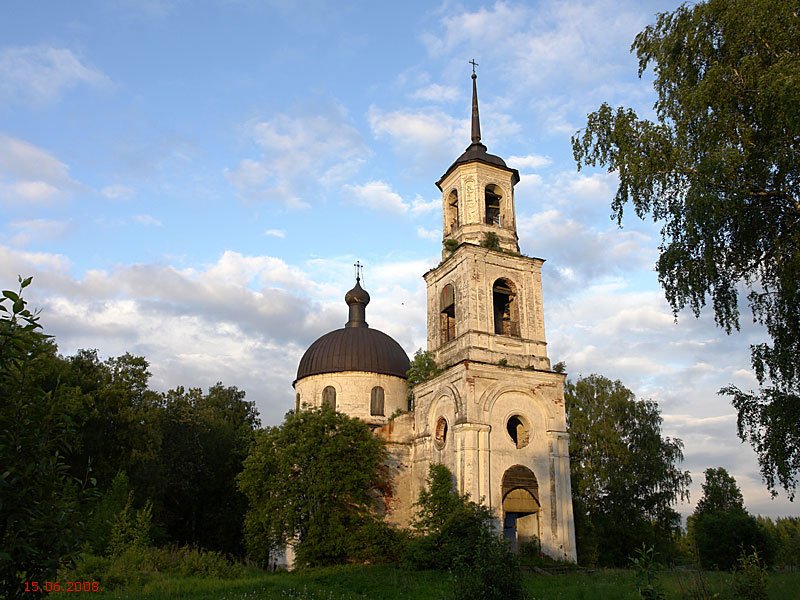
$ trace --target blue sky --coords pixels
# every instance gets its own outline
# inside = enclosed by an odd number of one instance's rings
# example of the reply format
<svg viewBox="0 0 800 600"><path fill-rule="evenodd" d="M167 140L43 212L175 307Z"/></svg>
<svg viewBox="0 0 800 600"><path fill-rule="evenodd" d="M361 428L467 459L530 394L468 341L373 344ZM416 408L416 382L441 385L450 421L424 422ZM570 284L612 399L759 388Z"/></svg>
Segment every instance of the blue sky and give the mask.
<svg viewBox="0 0 800 600"><path fill-rule="evenodd" d="M354 261L364 262L370 324L394 336L410 355L425 344L425 290L421 275L441 257L441 208L435 182L469 143L470 58L478 61L483 143L522 173L515 197L522 252L547 259L544 269L545 316L551 361L565 361L572 376L597 372L621 380L639 396L659 401L667 434L683 439L696 502L704 468L725 466L737 477L750 510L764 514L798 514L783 495L771 501L761 482L753 452L735 436L735 411L715 392L727 382L751 389L748 345L764 338L745 313L740 333L727 337L708 314L671 316L654 272L659 225L627 217L621 230L609 218L615 175L593 170L576 171L569 138L603 100L650 114L654 98L648 73L640 81L629 43L657 12L676 8L677 2L619 0L515 2L355 2L224 0L88 0L77 3L9 0L2 5L0 41L0 286L13 287L18 273L35 277L29 296L64 353L95 347L105 357L133 351L150 359L153 387L237 385L256 403L266 424L277 423L292 405L291 383L301 354L313 340L347 321L343 295L352 284Z"/></svg>

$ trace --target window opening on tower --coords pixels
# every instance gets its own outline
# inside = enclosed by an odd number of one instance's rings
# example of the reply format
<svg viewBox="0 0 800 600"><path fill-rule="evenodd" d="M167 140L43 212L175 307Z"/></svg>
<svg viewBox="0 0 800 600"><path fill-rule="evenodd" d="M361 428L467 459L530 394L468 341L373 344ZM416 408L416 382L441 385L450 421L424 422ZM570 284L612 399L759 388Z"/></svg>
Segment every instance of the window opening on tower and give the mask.
<svg viewBox="0 0 800 600"><path fill-rule="evenodd" d="M458 194L456 190L452 190L448 197L446 211L447 209L447 219L448 231L451 233L455 231L460 225L458 208Z"/></svg>
<svg viewBox="0 0 800 600"><path fill-rule="evenodd" d="M496 334L520 337L519 316L516 291L512 283L506 279L498 279L493 286L494 331Z"/></svg>
<svg viewBox="0 0 800 600"><path fill-rule="evenodd" d="M332 386L327 386L323 389L322 396L322 403L327 406L336 411L336 389Z"/></svg>
<svg viewBox="0 0 800 600"><path fill-rule="evenodd" d="M442 343L446 343L455 339L456 334L455 317L455 296L453 284L448 284L443 288L441 296L440 319L441 337Z"/></svg>
<svg viewBox="0 0 800 600"><path fill-rule="evenodd" d="M385 394L384 389L380 386L374 386L371 391L371 395L370 416L384 416L384 404Z"/></svg>
<svg viewBox="0 0 800 600"><path fill-rule="evenodd" d="M485 187L485 224L500 226L501 224L500 209L500 204L502 196L498 187L494 184Z"/></svg>

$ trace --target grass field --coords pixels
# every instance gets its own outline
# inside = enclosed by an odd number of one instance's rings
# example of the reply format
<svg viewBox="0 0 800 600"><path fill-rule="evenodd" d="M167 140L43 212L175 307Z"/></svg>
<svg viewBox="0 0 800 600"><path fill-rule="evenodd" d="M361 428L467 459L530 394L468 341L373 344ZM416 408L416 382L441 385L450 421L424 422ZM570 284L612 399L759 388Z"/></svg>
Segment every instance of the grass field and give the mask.
<svg viewBox="0 0 800 600"><path fill-rule="evenodd" d="M249 600L272 599L345 600L367 599L386 600L436 600L453 597L450 582L445 573L411 571L389 566L349 566L284 573L269 573L254 571L246 577L227 580L171 577L155 574L134 588L103 593L102 597L111 600L178 600ZM592 573L580 572L555 575L527 574L524 580L532 600L574 600L637 599L633 572L624 570L605 570ZM797 599L800 588L800 572L771 574L769 578L769 599ZM669 599L692 598L692 572L663 572L660 577ZM709 573L704 575L707 591L721 593L720 598L731 598L724 593L731 575L726 573Z"/></svg>

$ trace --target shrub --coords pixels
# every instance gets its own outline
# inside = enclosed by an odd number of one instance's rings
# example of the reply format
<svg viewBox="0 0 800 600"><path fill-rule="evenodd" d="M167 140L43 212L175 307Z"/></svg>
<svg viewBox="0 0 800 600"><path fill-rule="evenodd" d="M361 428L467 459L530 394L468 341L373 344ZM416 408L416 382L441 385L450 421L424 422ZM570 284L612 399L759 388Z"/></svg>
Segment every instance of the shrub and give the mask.
<svg viewBox="0 0 800 600"><path fill-rule="evenodd" d="M459 494L453 487L453 475L444 465L435 464L430 466L426 489L421 490L417 505L418 513L413 523L418 535L409 542L406 561L412 568L446 570L453 575L453 598L484 600L517 600L525 597L519 563L506 542L495 531L493 514L490 509L470 501L468 496Z"/></svg>
<svg viewBox="0 0 800 600"><path fill-rule="evenodd" d="M757 552L754 549L750 554L742 553L739 558L732 585L735 597L744 600L767 600L767 571Z"/></svg>
<svg viewBox="0 0 800 600"><path fill-rule="evenodd" d="M499 236L493 232L485 232L483 240L480 242L480 246L492 250L500 250L500 245Z"/></svg>

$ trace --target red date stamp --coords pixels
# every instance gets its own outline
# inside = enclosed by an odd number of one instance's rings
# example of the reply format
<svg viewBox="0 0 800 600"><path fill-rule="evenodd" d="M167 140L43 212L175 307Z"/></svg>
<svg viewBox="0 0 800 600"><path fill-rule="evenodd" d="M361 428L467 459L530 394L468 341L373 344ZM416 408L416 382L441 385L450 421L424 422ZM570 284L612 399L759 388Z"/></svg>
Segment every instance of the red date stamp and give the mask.
<svg viewBox="0 0 800 600"><path fill-rule="evenodd" d="M102 592L99 581L24 581L24 593L83 593Z"/></svg>

